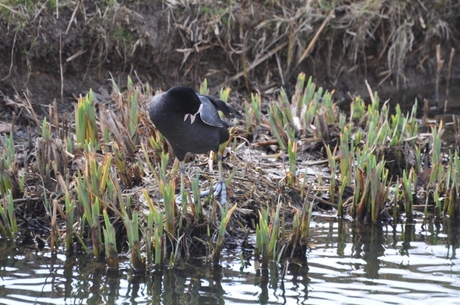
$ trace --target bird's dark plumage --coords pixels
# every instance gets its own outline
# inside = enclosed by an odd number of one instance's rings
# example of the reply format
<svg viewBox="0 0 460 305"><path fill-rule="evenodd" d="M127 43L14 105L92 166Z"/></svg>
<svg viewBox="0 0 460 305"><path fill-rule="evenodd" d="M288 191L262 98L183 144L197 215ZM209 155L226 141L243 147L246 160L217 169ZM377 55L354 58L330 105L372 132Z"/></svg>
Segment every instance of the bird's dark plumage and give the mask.
<svg viewBox="0 0 460 305"><path fill-rule="evenodd" d="M219 146L230 138L228 130L233 124L220 118L218 111L222 111L225 116L240 116L239 112L231 106L223 101L211 96L207 95L196 94L191 88L185 87L173 87L166 92L153 97L149 105L149 112L151 120L157 128L169 142L177 158L180 162L181 182L181 194L182 198L186 198L184 191L184 177L185 169L184 160L187 152L199 154L204 153L210 150L216 152L218 157L219 181L215 188L214 196L220 195L220 201L223 205L226 201L226 188L225 181L222 174L222 157L219 151ZM200 195L205 196L209 192L204 192Z"/></svg>
<svg viewBox="0 0 460 305"><path fill-rule="evenodd" d="M238 111L228 104L214 97L207 95L196 94L191 88L185 87L174 87L166 92L153 97L149 105L149 112L151 120L159 131L163 134L170 144L177 158L181 161L183 161L187 152L199 154L204 153L211 150L217 152L220 145L229 139L229 133L227 129L234 124L221 119L218 113L218 110L222 111L226 116L239 115Z"/></svg>

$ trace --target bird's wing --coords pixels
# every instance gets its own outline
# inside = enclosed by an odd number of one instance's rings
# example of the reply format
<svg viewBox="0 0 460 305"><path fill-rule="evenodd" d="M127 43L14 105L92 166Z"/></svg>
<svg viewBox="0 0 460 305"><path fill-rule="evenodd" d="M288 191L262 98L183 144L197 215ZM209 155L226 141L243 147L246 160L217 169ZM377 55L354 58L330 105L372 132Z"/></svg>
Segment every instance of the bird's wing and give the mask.
<svg viewBox="0 0 460 305"><path fill-rule="evenodd" d="M205 95L198 94L198 96L201 102L202 106L202 108L199 114L200 114L201 119L205 124L216 127L224 127L224 125L221 119L220 118L214 103L212 103L208 96L203 96Z"/></svg>
<svg viewBox="0 0 460 305"><path fill-rule="evenodd" d="M237 117L241 117L241 114L234 108L229 104L223 101L212 96L207 95L197 94L200 98L203 97L207 98L213 105L216 109L222 111L226 117L231 117L235 116Z"/></svg>

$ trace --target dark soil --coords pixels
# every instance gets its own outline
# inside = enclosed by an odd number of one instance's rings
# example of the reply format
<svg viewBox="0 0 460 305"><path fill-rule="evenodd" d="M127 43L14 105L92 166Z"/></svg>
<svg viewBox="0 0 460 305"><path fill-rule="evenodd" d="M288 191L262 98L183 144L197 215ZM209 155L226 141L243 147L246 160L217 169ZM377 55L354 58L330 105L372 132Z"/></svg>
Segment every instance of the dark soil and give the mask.
<svg viewBox="0 0 460 305"><path fill-rule="evenodd" d="M232 51L224 48L210 35L201 37L205 42L197 42L190 31L202 33L191 25L184 30L188 18L196 18L200 8L192 6L188 9L179 7L172 13L162 1L142 2L126 2L121 4L111 10L101 19L94 18L100 13L99 2L84 2L84 6L60 8L58 17L55 10L45 9L23 18L29 23L22 27L6 18L0 21L0 91L1 121L10 122L13 109L8 101L16 96L29 99L39 114L43 115L48 113L46 106L57 100L59 112L72 112L77 96L86 94L91 87L101 99L108 98L111 87L110 77L123 87L129 74L136 81L149 84L155 89L165 90L174 85L187 85L197 89L205 77L213 94L220 90L219 85L224 84L232 87L234 93L232 103L240 103L252 90L268 94L283 85L276 57L280 60L282 68L286 60L287 46L248 72L248 88L244 76L228 83L224 82L243 70ZM295 82L296 74L302 71L312 76L315 82L330 90L335 90L335 98L339 100L348 99L349 94L368 96L364 80L384 98L401 89L434 82L436 73L435 42L441 43L441 55L445 62L442 74L444 82L447 76L447 64L451 47L458 49L459 27L451 28L450 35L426 42L421 25L415 21L413 28L415 35L411 53L407 55L403 70L386 79L383 72L388 69L383 50L377 48L385 38L377 35L391 34L384 31L375 31L373 39L364 43L366 58L357 59L341 56L346 47L344 37L325 32L319 39L310 54L295 71L285 85L289 91ZM255 25L270 17L280 13L276 8L257 6L261 10L248 16L247 0L235 5L234 12L240 12L233 33L226 33L227 37L235 38L230 44L236 48L238 35L253 33ZM336 7L334 22L340 23L351 4L345 1ZM452 68L452 78L460 75L460 58L457 51ZM333 39L331 47L332 57L324 56L325 46ZM249 63L266 54L247 54L246 59ZM297 48L297 61L304 49L300 44ZM185 60L184 50L195 48ZM203 26L205 21L196 19L196 27ZM232 61L237 62L236 70ZM318 28L323 20L318 20Z"/></svg>

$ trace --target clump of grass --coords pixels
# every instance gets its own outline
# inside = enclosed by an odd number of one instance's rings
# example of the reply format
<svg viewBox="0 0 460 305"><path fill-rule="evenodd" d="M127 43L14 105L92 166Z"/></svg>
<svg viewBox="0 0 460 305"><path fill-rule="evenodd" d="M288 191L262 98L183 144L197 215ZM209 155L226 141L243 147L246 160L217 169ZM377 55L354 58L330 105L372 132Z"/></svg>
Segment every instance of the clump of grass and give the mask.
<svg viewBox="0 0 460 305"><path fill-rule="evenodd" d="M120 187L117 180L113 179L110 172L111 170L112 156L106 153L101 161L98 156L95 150L88 145L84 154L86 163L83 173L78 172L76 182L77 196L79 204L83 211L83 225L86 221L90 227L91 239L93 246L93 252L95 256L103 255L102 232L100 224L102 217L102 212L105 208L118 211L117 206L120 196Z"/></svg>
<svg viewBox="0 0 460 305"><path fill-rule="evenodd" d="M301 210L297 209L295 211L292 228L292 234L290 238L290 242L291 250L290 258L293 258L295 254L297 249L300 249L300 253L299 257L304 257L309 239L310 225L314 203L308 201L306 196Z"/></svg>
<svg viewBox="0 0 460 305"><path fill-rule="evenodd" d="M140 273L145 271L145 261L142 256L140 247L140 243L139 230L140 232L139 223L139 215L136 211L132 211L131 202L131 198L128 196L125 201L127 202L121 201L120 206L122 215L127 232L130 254L130 259L132 267L135 271Z"/></svg>
<svg viewBox="0 0 460 305"><path fill-rule="evenodd" d="M251 99L250 103L246 102L245 103L244 105L246 122L246 133L249 133L248 134L254 130L254 127L260 125L262 121L262 101L260 96L257 92L256 94L252 93L251 94Z"/></svg>
<svg viewBox="0 0 460 305"><path fill-rule="evenodd" d="M19 176L17 164L16 159L16 153L14 145L13 137L13 133L10 133L10 136L3 136L4 145L1 150L0 159L0 198L6 198L9 196L18 197L20 193L24 191L24 186Z"/></svg>
<svg viewBox="0 0 460 305"><path fill-rule="evenodd" d="M279 262L284 250L284 246L279 245L279 241L281 240L281 221L280 217L281 201L279 201L275 209L270 214L270 208L268 205L264 210L264 208L259 211L259 222L256 227L256 239L255 256L260 258L262 264L262 268L267 269L270 261Z"/></svg>
<svg viewBox="0 0 460 305"><path fill-rule="evenodd" d="M14 207L14 203L12 195L11 190L8 190L7 196L3 197L0 206L0 220L1 218L0 227L0 233L2 236L6 236L13 239L15 234L18 233L18 227Z"/></svg>
<svg viewBox="0 0 460 305"><path fill-rule="evenodd" d="M106 261L109 268L119 269L119 260L117 247L116 236L115 230L111 222L106 209L103 210L103 215L105 227L103 230L104 236L104 245L105 247Z"/></svg>
<svg viewBox="0 0 460 305"><path fill-rule="evenodd" d="M76 134L77 144L82 148L88 144L92 147L98 149L99 147L98 135L96 123L96 110L94 104L94 95L92 90L90 89L89 93L84 97L79 98L77 106L75 113Z"/></svg>
<svg viewBox="0 0 460 305"><path fill-rule="evenodd" d="M164 259L165 255L163 255L164 235L164 216L163 212L154 205L146 190L144 188L143 194L148 204L149 210L147 221L147 227L145 230L147 259L152 262L152 256L155 268L160 268L165 264Z"/></svg>
<svg viewBox="0 0 460 305"><path fill-rule="evenodd" d="M229 209L226 204L225 207L219 206L221 214L221 218L219 228L217 232L216 231L216 236L213 240L211 244L211 253L213 261L213 265L216 266L220 263L220 258L224 243L225 239L225 235L227 234L227 226L231 218L233 213L236 210L237 206L236 204Z"/></svg>

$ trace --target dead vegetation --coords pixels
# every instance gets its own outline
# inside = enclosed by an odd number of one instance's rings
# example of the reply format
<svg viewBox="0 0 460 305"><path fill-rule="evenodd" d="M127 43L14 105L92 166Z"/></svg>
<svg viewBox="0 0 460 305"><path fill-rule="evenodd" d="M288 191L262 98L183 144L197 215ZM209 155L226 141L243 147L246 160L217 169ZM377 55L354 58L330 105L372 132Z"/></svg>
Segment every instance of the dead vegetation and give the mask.
<svg viewBox="0 0 460 305"><path fill-rule="evenodd" d="M20 230L23 241L40 240L45 236L52 250L63 244L68 251L84 251L107 257L109 266L117 266L117 253L129 251L133 268L145 269L145 257L151 265L173 264L194 252L215 264L223 242L228 236L242 238L254 230L262 242L257 244L258 255L277 259L296 256L304 259L308 238L308 224L314 204L318 210L337 209L339 216L375 221L414 215L412 207L419 208L425 203L426 211L438 216L458 214L455 167L428 169L428 164L438 164L442 157L419 149L428 145L440 149L440 143L434 144L434 136L417 137L415 114L390 116L387 104L380 113L378 101L367 108L359 97L353 97L349 117L341 114L330 93L315 86L306 89L306 84L292 86L299 70L319 70L332 88L338 88L342 75L365 75L376 84L391 82L398 86L407 84L406 68L429 73L433 68L433 49L437 43L447 52L456 44L459 4L453 1L340 1L327 5L319 1L163 1L151 5L141 2L63 1L55 8L48 2L13 1L0 5L0 15L5 44L0 47L2 58L1 101L6 107L3 143L4 158L1 163L2 235L12 237ZM172 82L195 83L204 76L212 80L211 87L231 86L259 93L240 103L246 114L245 121L234 130L224 165L229 180L232 207L222 208L210 197L200 208L196 200L178 208L169 201L176 184L176 168L164 154L169 148L149 122L143 106L154 92L142 80L154 81L165 90ZM44 72L58 77L60 99L65 100L68 79L77 75L107 78L106 70L133 74L140 81L121 86L111 79L112 95L93 103L80 118L57 114L62 103L45 108L31 100L28 94L11 94L18 87L12 85L19 75L26 75L24 84L37 75L36 63L42 61ZM187 169L189 188L209 186L213 178L207 168L208 158L196 155ZM366 131L384 129L373 141ZM418 197L419 182L428 190ZM406 157L427 155L426 161ZM356 156L363 162L353 167Z"/></svg>
<svg viewBox="0 0 460 305"><path fill-rule="evenodd" d="M49 74L60 83L60 96L63 100L68 90L75 90L68 82L77 75L84 78L96 76L100 80L108 77L107 71L119 74L136 72L142 82L155 82L158 88L166 88L178 81L197 87L199 82L207 76L212 88L218 89L228 85L269 94L282 85L294 84L297 73L304 71L326 84L329 89L338 89L338 95L346 92L352 84L350 78L366 78L375 87L383 85L403 86L412 85L413 72L430 77L436 69L435 46L441 45L441 58L448 58L452 49L458 48L458 19L460 4L455 1L335 1L328 3L313 0L303 1L157 1L150 3L139 1L96 1L89 3L81 1L28 1L12 0L0 6L0 23L5 30L1 33L2 77L5 86L20 90L17 80L19 75L27 75L21 79L21 85L27 86L27 80L38 71ZM459 74L454 68L453 75Z"/></svg>

